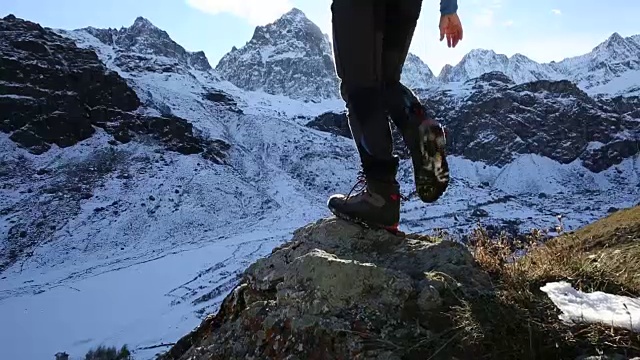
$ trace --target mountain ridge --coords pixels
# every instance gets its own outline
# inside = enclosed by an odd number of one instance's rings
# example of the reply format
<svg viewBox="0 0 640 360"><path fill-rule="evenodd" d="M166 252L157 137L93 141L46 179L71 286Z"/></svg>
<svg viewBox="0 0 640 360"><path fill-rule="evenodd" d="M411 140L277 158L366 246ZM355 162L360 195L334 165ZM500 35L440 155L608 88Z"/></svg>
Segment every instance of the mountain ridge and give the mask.
<svg viewBox="0 0 640 360"><path fill-rule="evenodd" d="M582 88L593 94L606 93L600 86L605 85L617 79L623 74L630 74L636 83L640 83L640 73L636 74L640 69L640 35L634 35L623 38L619 33L615 32L606 39L594 47L588 53L565 58L559 61L539 63L522 54L517 53L509 57L489 49L472 49L455 65L448 64L444 66L437 78L441 83L463 82L492 71L501 71L517 83L539 80L569 80L576 83ZM612 95L640 94L633 84L616 90Z"/></svg>
<svg viewBox="0 0 640 360"><path fill-rule="evenodd" d="M105 43L124 47L130 51L135 50L137 44L131 40L131 35L147 31L159 40L166 41L166 45L146 53L146 55L163 55L175 59L179 64L199 70L212 72L242 89L286 96L313 102L340 98L337 90L339 81L335 72L332 47L328 36L299 9L294 7L272 23L256 27L250 40L239 48L235 46L212 67L203 50L189 52L173 41L165 31L158 28L143 16L138 16L130 27L123 27L119 30L87 28L81 29L95 36ZM623 37L616 32L592 48L590 52L540 64L520 52L510 56L497 53L493 49L473 48L455 65L445 64L437 77L421 57L409 52L401 80L413 89L431 86L441 86L451 83L464 82L489 72L500 71L519 84L539 80L570 80L593 95L640 95L640 86L635 84L640 81L640 34Z"/></svg>
<svg viewBox="0 0 640 360"><path fill-rule="evenodd" d="M70 30L76 32L83 31L93 36L105 45L112 47L115 51L113 60L118 67L129 71L131 66L149 69L155 68L159 71L166 72L176 71L177 66L207 72L213 69L203 51L189 51L173 40L167 32L159 28L146 18L139 16L134 21L132 25L128 27L100 29L92 27ZM64 33L68 33L68 30L59 30Z"/></svg>

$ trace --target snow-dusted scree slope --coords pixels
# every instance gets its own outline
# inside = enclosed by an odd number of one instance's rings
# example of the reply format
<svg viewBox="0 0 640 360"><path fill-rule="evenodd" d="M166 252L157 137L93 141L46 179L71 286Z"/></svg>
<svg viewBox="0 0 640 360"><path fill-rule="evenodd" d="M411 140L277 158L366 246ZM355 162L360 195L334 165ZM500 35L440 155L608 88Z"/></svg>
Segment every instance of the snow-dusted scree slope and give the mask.
<svg viewBox="0 0 640 360"><path fill-rule="evenodd" d="M325 64L328 44L322 34L250 43L236 52L249 55L228 62L228 68L241 67L262 74L248 90L231 75L212 69L203 53L187 51L147 20L139 17L131 27L119 29L50 30L9 16L1 21L0 113L12 115L0 119L0 250L0 318L8 320L10 331L0 330L9 358L41 359L63 350L78 356L97 344L129 344L143 360L162 348L146 351L142 348L176 340L197 325L201 316L214 310L247 265L290 236L291 230L329 214L324 203L331 192L350 190L358 168L352 141L315 125L334 117L344 106L337 97L335 75ZM453 129L452 186L439 203L426 206L414 198L403 204L403 231L429 231L437 226L462 235L479 220L496 227L525 232L529 227L554 227L556 214L564 214L569 229L601 216L612 207L627 207L638 202L639 160L629 143L637 133L637 98L616 98L596 103L570 84L534 83L517 87L506 80L482 78L461 84L419 86L432 80L429 69L415 56L407 60L405 80L421 91L432 111L436 111ZM293 99L275 85L270 94L267 84L297 78L300 67L294 60L320 66L309 78L325 80L295 83L304 98ZM295 10L256 33L299 34L301 24L311 25ZM413 190L410 164L404 160L399 177L406 195ZM264 65L277 61L282 71L269 73ZM571 120L563 125L561 116L542 116L559 110ZM302 53L294 56L286 51L293 43ZM610 161L590 154L618 154ZM463 131L467 122L482 136ZM544 136L523 120L544 127ZM508 122L514 128L505 130L500 121ZM585 125L590 132L578 137ZM465 146L478 151L464 153ZM24 346L37 341L38 347Z"/></svg>

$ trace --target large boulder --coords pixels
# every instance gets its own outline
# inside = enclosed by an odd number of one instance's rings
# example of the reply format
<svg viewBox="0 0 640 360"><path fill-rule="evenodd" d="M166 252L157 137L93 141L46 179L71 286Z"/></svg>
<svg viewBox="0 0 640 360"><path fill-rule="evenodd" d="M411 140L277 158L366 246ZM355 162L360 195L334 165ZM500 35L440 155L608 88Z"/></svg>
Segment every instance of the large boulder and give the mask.
<svg viewBox="0 0 640 360"><path fill-rule="evenodd" d="M460 297L480 295L490 290L489 276L476 265L473 257L462 244L450 241L436 241L428 237L414 235L396 236L384 231L369 230L334 218L320 220L296 231L292 240L273 250L271 255L256 262L247 269L239 284L225 299L218 313L205 319L199 327L183 338L164 355L164 359L395 359L410 355L417 355L423 348L414 345L422 340L436 336L438 324L442 322L442 310L452 305Z"/></svg>

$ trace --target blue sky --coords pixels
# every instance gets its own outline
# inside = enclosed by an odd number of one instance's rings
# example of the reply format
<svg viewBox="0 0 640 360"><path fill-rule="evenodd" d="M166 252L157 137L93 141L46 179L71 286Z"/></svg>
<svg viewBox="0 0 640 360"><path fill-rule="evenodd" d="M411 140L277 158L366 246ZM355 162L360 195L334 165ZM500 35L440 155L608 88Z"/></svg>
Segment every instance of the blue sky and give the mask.
<svg viewBox="0 0 640 360"><path fill-rule="evenodd" d="M640 34L640 0L458 0L459 12L464 28L464 40L453 50L438 41L438 12L439 0L425 0L411 51L421 57L437 75L446 63L455 64L472 48L486 48L509 55L521 53L537 61L545 62L586 53L614 32L625 36ZM331 0L1 0L0 5L0 17L10 13L49 27L71 29L89 26L118 28L131 25L137 16L144 16L171 35L173 39L190 51L204 50L213 67L232 46L241 46L250 39L255 26L269 23L293 7L299 8L326 33L330 33L331 20L330 7Z"/></svg>

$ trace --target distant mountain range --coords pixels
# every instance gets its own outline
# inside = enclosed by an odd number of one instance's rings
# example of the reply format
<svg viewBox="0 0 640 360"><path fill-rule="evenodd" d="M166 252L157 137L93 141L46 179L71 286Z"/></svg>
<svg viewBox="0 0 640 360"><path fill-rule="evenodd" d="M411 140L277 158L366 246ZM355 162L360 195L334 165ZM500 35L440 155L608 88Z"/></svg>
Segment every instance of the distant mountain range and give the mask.
<svg viewBox="0 0 640 360"><path fill-rule="evenodd" d="M334 70L332 47L328 36L300 10L294 8L271 24L256 27L252 38L242 47L233 49L221 58L214 70L209 72L212 77L226 80L243 90L258 91L313 102L339 98L337 77ZM538 63L521 54L516 54L510 57L496 53L492 50L475 49L466 54L458 64L444 66L437 77L425 63L415 54L409 53L403 70L402 81L412 88L432 88L454 83L462 83L490 72L501 72L517 84L540 80L569 80L591 95L617 96L640 95L640 34L625 38L614 32L610 37L587 54L565 59L559 62ZM170 68L191 68L204 71L212 70L211 65L203 52L188 52L181 46L173 41L166 32L156 27L146 19L139 16L131 27L118 29L97 29L89 27L83 30L114 50L111 61L123 70L142 69L164 71Z"/></svg>
<svg viewBox="0 0 640 360"><path fill-rule="evenodd" d="M322 34L318 26L312 22L299 9L293 9L276 21L266 26L257 27L251 40L244 46L225 55L216 67L221 76L241 88L248 90L260 89L271 94L280 94L310 100L315 100L336 97L337 80L333 67L331 45L327 36ZM503 73L517 84L538 80L569 80L591 94L622 95L640 94L640 34L625 38L614 32L610 37L586 54L551 63L538 63L521 54L508 57L490 50L475 49L466 54L456 66L446 65L436 78L426 64L414 54L409 54L404 70L402 80L412 88L421 88L451 83L461 83L486 73L498 71Z"/></svg>

